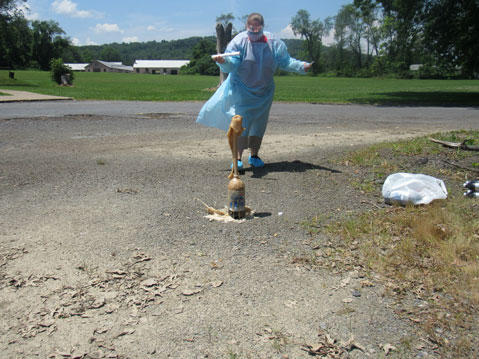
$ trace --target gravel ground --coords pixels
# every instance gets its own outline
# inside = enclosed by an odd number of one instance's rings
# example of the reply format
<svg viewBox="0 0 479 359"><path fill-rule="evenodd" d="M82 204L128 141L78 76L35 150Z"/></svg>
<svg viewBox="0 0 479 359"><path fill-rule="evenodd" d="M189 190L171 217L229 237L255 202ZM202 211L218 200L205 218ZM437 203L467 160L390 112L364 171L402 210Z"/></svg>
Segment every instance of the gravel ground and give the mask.
<svg viewBox="0 0 479 359"><path fill-rule="evenodd" d="M230 157L225 135L216 130L200 127L193 122L197 103L175 112L165 105L156 105L168 111L130 109L118 114L124 103L117 103L111 114L69 113L22 117L17 114L29 104L7 106L0 122L0 349L6 358L309 358L305 345L324 350L330 357L381 358L390 344L397 348L387 357L434 357L433 353L411 351L403 343L418 340L413 324L400 319L394 312L396 305L379 285L363 287L361 269L342 274L311 269L297 260L311 253L312 241L300 223L320 213L327 218L383 206L380 194L368 197L347 185L351 170L331 163L328 159L343 151L374 142L404 138L440 130L479 128L476 109L390 108L304 105L310 111L302 114L300 105L275 104L262 152L267 167L261 169L246 168L242 178L246 185L246 203L256 211L256 216L241 223L223 223L207 220L200 200L216 208L224 207ZM75 101L64 105L74 109ZM10 109L18 115L7 116Z"/></svg>

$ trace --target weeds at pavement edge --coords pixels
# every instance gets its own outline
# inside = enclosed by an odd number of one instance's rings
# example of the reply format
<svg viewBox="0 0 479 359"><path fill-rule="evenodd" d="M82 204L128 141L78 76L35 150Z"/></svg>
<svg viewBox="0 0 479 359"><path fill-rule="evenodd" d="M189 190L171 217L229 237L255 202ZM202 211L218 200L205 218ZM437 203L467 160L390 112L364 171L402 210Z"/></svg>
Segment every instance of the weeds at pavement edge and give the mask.
<svg viewBox="0 0 479 359"><path fill-rule="evenodd" d="M348 270L359 266L366 272L380 278L388 292L401 300L412 297L423 300L428 304L424 307L405 307L400 314L418 325L427 335L429 340L444 357L465 358L477 355L477 341L479 298L479 200L465 198L460 191L450 191L448 200L436 201L426 206L389 207L371 211L335 222L325 223L319 216L303 223L303 228L313 236L320 234L326 235L329 243L316 252L313 265ZM371 188L371 192L381 193L381 176L399 171L408 172L408 166L418 164L418 158L429 158L436 166L427 165L420 168L432 175L440 175L456 182L477 177L466 170L448 168L437 165L444 159L458 163L467 162L467 168L474 168L478 161L477 153L444 148L431 142L425 136L413 140L375 145L346 155L337 161L344 165L359 169L367 168L370 176L361 181L356 179L358 189ZM479 131L456 131L431 136L445 141L460 142L467 138L472 145L479 142Z"/></svg>

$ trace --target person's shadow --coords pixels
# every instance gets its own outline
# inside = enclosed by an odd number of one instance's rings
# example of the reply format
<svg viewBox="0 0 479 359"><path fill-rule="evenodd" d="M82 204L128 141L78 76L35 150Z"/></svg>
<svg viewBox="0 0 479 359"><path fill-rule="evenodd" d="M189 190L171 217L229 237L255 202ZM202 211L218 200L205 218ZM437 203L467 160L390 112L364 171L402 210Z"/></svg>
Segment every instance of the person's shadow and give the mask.
<svg viewBox="0 0 479 359"><path fill-rule="evenodd" d="M312 170L316 169L326 171L333 173L341 173L341 171L334 169L322 166L300 161L301 160L295 160L293 161L286 161L267 163L263 168L248 167L242 170L240 173L253 172L251 178L260 178L272 172L304 172L308 170Z"/></svg>
<svg viewBox="0 0 479 359"><path fill-rule="evenodd" d="M263 168L248 167L239 171L240 174L243 175L247 172L252 172L251 178L261 178L269 173L274 172L289 172L293 173L298 172L304 172L308 170L312 170L316 169L330 172L331 173L342 173L341 171L334 169L305 162L298 160L292 161L285 161L269 163L265 164ZM261 212L259 213L255 213L254 217L264 218L269 217L273 214L269 212ZM274 181L275 179L269 179Z"/></svg>

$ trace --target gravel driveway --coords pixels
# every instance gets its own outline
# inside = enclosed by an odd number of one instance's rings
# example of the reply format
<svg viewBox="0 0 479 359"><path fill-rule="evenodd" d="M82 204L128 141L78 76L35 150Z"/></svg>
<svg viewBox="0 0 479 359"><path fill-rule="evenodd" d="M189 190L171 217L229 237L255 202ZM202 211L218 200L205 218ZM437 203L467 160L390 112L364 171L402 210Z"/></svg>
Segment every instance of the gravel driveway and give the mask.
<svg viewBox="0 0 479 359"><path fill-rule="evenodd" d="M0 348L4 358L310 358L302 346L320 344L319 330L337 341L329 346L343 351L352 358L381 357L385 354L379 345L392 344L398 349L388 357L401 357L408 350L403 344L407 338L415 338L415 326L396 317L394 304L380 285L363 288L361 270L341 274L311 269L297 260L310 254L314 243L300 224L318 214L329 217L383 206L380 194L369 198L346 185L350 170L331 163L329 158L356 146L453 129L479 129L478 109L462 108L342 106L301 104L274 104L261 155L267 166L261 170L245 169L246 203L256 211L256 217L241 223L208 222L200 200L216 208L224 208L230 155L225 134L193 123L201 103L71 102L0 104ZM361 349L351 347L351 336Z"/></svg>

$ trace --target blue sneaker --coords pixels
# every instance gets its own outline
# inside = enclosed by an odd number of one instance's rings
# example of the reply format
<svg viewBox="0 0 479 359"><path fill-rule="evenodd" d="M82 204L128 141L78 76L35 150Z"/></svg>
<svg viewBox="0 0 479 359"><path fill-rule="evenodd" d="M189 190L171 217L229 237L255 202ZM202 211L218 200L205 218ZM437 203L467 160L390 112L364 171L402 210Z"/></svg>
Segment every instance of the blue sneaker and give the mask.
<svg viewBox="0 0 479 359"><path fill-rule="evenodd" d="M238 170L242 170L243 168L243 162L240 160L238 160ZM231 163L230 168L231 169L233 169L233 163Z"/></svg>
<svg viewBox="0 0 479 359"><path fill-rule="evenodd" d="M260 168L265 166L264 162L257 156L249 156L248 160L249 164L253 167Z"/></svg>

